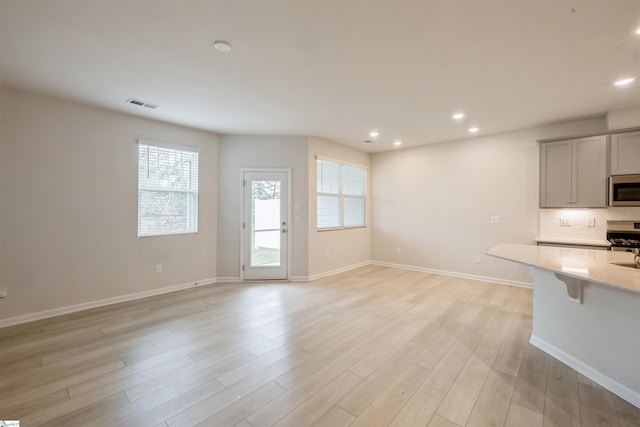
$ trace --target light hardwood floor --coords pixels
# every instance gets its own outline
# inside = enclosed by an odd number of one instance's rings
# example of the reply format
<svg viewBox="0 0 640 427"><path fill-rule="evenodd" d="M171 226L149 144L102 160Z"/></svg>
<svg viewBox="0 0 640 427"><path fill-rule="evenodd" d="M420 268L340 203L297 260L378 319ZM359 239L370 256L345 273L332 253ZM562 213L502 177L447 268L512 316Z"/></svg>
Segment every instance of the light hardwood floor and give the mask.
<svg viewBox="0 0 640 427"><path fill-rule="evenodd" d="M0 330L0 419L20 419L22 426L235 426L250 427L283 426L427 426L431 427L482 426L604 426L631 427L640 425L640 411L529 344L532 324L532 290L375 266L370 266L310 283L219 284L95 309Z"/></svg>

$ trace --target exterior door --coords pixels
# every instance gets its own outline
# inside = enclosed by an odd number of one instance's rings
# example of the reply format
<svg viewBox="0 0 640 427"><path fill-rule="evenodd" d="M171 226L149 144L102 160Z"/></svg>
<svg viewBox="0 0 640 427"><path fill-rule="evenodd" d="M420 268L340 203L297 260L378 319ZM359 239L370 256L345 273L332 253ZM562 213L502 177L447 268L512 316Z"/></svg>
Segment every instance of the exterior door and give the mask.
<svg viewBox="0 0 640 427"><path fill-rule="evenodd" d="M284 280L288 279L289 241L289 224L288 220L289 194L289 180L290 172L286 170L244 170L243 175L243 242L242 259L243 279L248 280L272 280L277 279Z"/></svg>

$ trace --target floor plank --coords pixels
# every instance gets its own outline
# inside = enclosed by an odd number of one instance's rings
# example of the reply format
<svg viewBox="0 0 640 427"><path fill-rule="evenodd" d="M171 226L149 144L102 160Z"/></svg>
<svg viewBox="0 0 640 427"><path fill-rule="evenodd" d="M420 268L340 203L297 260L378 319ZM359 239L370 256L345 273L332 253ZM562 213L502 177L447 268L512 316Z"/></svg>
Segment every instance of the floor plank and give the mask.
<svg viewBox="0 0 640 427"><path fill-rule="evenodd" d="M407 367L414 362L419 355L424 351L424 348L413 343L409 343L402 347L379 368L342 399L340 400L339 405L350 413L357 416L361 415L368 405Z"/></svg>
<svg viewBox="0 0 640 427"><path fill-rule="evenodd" d="M531 333L531 329L522 327L518 322L514 321L511 326L508 332L496 359L493 368L513 376L517 376L524 351L528 343Z"/></svg>
<svg viewBox="0 0 640 427"><path fill-rule="evenodd" d="M468 421L465 427L503 426L505 422L508 412L512 393L515 386L516 378L508 374L492 369L489 374L475 404Z"/></svg>
<svg viewBox="0 0 640 427"><path fill-rule="evenodd" d="M549 355L531 344L527 344L525 350L513 395L512 402L520 406L539 413L544 413L547 385Z"/></svg>
<svg viewBox="0 0 640 427"><path fill-rule="evenodd" d="M444 396L443 394L424 385L422 385L414 394L393 420L390 427L422 427L426 425L433 416L436 410L440 404Z"/></svg>
<svg viewBox="0 0 640 427"><path fill-rule="evenodd" d="M543 427L578 427L581 425L580 414L580 407L577 376L575 371L565 365L556 359L550 358L549 363L548 380L545 401Z"/></svg>
<svg viewBox="0 0 640 427"><path fill-rule="evenodd" d="M463 333L451 349L442 359L430 374L425 383L426 385L443 393L447 393L465 365L473 353L481 338L475 334Z"/></svg>
<svg viewBox="0 0 640 427"><path fill-rule="evenodd" d="M251 415L246 419L255 427L266 426L270 426L276 423L286 415L326 386L339 376L351 366L363 357L364 353L357 349L353 348L323 367L294 385L280 396ZM279 377L275 380L280 384Z"/></svg>
<svg viewBox="0 0 640 427"><path fill-rule="evenodd" d="M595 387L582 382L578 383L582 425L586 427L619 427L620 425L615 408L614 397L612 394L600 387Z"/></svg>
<svg viewBox="0 0 640 427"><path fill-rule="evenodd" d="M315 421L310 427L348 427L355 419L355 417L336 405L335 404L332 408Z"/></svg>
<svg viewBox="0 0 640 427"><path fill-rule="evenodd" d="M319 419L345 395L356 387L363 379L347 371L345 371L323 388L287 414L287 415L274 425L278 427L288 427L309 426Z"/></svg>
<svg viewBox="0 0 640 427"><path fill-rule="evenodd" d="M511 404L507 418L505 423L505 427L542 427L543 423L543 415L540 413L523 407L516 404Z"/></svg>
<svg viewBox="0 0 640 427"><path fill-rule="evenodd" d="M495 350L480 345L471 356L468 362L462 370L437 411L437 414L454 422L460 425L466 425L468 419L489 373L493 362L497 354Z"/></svg>
<svg viewBox="0 0 640 427"><path fill-rule="evenodd" d="M417 365L411 365L394 380L365 410L356 420L352 425L354 427L381 427L389 425L403 407L424 381L428 375L428 371L424 368Z"/></svg>

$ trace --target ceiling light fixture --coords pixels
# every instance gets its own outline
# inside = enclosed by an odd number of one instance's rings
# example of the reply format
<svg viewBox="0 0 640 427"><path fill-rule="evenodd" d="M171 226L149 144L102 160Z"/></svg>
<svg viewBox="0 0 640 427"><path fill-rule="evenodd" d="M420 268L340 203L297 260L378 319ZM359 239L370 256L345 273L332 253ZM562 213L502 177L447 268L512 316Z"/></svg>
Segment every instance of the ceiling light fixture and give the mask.
<svg viewBox="0 0 640 427"><path fill-rule="evenodd" d="M633 77L630 77L626 78L620 79L614 82L614 85L617 86L625 86L635 81L635 78Z"/></svg>
<svg viewBox="0 0 640 427"><path fill-rule="evenodd" d="M399 146L402 145L402 142L399 140L397 140L393 142L394 147L395 146Z"/></svg>
<svg viewBox="0 0 640 427"><path fill-rule="evenodd" d="M640 26L639 26L635 28L632 33L635 35L640 35Z"/></svg>
<svg viewBox="0 0 640 427"><path fill-rule="evenodd" d="M475 133L479 131L479 128L477 127L471 127L467 130L471 133Z"/></svg>
<svg viewBox="0 0 640 427"><path fill-rule="evenodd" d="M377 131L371 131L369 134L370 137L375 138L379 136L379 132Z"/></svg>
<svg viewBox="0 0 640 427"><path fill-rule="evenodd" d="M228 42L220 40L214 42L214 48L220 52L225 52L223 53L230 52L232 48L232 46Z"/></svg>
<svg viewBox="0 0 640 427"><path fill-rule="evenodd" d="M465 117L465 113L456 113L452 115L452 118L456 120L460 120L464 118Z"/></svg>

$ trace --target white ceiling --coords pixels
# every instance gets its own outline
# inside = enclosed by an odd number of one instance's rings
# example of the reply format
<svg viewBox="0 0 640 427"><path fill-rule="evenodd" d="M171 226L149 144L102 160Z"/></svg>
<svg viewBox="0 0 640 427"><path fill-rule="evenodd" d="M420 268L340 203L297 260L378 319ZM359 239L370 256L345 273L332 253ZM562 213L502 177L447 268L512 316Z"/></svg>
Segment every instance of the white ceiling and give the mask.
<svg viewBox="0 0 640 427"><path fill-rule="evenodd" d="M640 78L640 37L631 33L640 23L640 0L430 0L417 1L313 0L299 1L91 0L0 0L0 82L6 85L66 98L85 103L221 133L319 136L372 152L393 149L392 140L401 138L404 147L468 137L467 127L478 125L482 135L558 121L600 115L606 112L640 105L640 80L625 88L612 88L612 81L631 74ZM124 103L130 96L162 106L154 111ZM213 41L220 39L230 42L234 50L225 54L213 50ZM362 143L372 128L382 133L372 145ZM451 114L461 109L469 115L460 124L451 120Z"/></svg>

